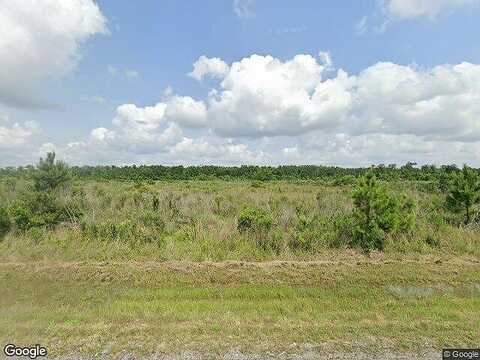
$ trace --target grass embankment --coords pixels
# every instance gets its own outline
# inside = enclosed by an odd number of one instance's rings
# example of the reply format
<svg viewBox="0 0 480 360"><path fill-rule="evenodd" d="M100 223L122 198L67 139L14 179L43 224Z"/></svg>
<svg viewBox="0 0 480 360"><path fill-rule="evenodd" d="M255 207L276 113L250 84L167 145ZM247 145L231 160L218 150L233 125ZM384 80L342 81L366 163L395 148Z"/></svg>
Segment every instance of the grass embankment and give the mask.
<svg viewBox="0 0 480 360"><path fill-rule="evenodd" d="M352 349L373 352L389 349L404 351L478 346L480 330L480 263L475 259L460 258L438 261L431 258L413 260L352 260L340 262L297 263L293 262L249 263L128 262L122 263L0 263L0 343L13 342L17 344L41 344L47 346L51 355L108 353L110 357L124 350L136 354L146 354L160 351L169 353L190 350L216 353L237 347L248 352L270 351L274 353L297 351L302 344L312 344L324 351L347 351Z"/></svg>

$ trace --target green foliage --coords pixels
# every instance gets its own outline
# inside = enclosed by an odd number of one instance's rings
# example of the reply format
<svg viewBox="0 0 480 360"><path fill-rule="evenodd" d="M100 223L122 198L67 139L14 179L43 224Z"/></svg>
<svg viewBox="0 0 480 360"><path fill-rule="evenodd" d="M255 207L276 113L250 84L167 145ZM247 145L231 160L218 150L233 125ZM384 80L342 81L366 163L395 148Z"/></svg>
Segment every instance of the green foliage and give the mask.
<svg viewBox="0 0 480 360"><path fill-rule="evenodd" d="M247 236L255 245L264 250L273 251L277 253L280 251L280 245L282 234L277 231L271 232L273 224L273 217L267 212L260 208L252 206L247 206L239 214L237 222L237 229L243 234Z"/></svg>
<svg viewBox="0 0 480 360"><path fill-rule="evenodd" d="M394 177L395 168L379 166L373 169L375 185L365 187L366 180L352 170L321 168L329 174L313 180L303 180L316 172L315 167L274 168L274 182L253 180L240 181L233 177L227 182L218 180L204 181L157 181L153 184L147 178L127 181L113 181L76 179L72 186L59 186L54 190L36 191L30 174L38 170L32 167L21 177L10 174L2 178L0 169L0 203L8 207L8 215L15 233L0 242L0 249L4 256L29 256L33 258L82 259L126 259L185 260L198 261L298 259L313 260L349 247L360 248L367 252L373 249L383 249L387 254L410 253L479 254L480 232L478 226L456 227L461 216L445 209L445 195L437 186L437 180L426 179L405 181ZM421 173L413 165L402 169L412 176L444 172L442 168L422 168ZM196 176L198 168L174 168L181 173ZM373 216L368 223L365 219L365 204L371 204ZM138 167L127 174L147 174L151 167ZM249 179L255 175L255 167L241 167L241 171L248 174ZM401 193L407 193L418 202L418 220L413 202L405 198ZM450 178L461 171L450 167L445 173ZM290 175L294 170L299 175L290 177L288 181L277 180ZM476 220L476 207L472 206L471 222ZM352 188L357 190L357 200L352 201ZM352 186L353 178L361 180L361 185Z"/></svg>
<svg viewBox="0 0 480 360"><path fill-rule="evenodd" d="M65 209L59 202L55 194L47 192L42 192L32 191L21 194L13 203L10 208L10 213L14 222L19 230L24 231L34 227L50 227L60 222L70 219Z"/></svg>
<svg viewBox="0 0 480 360"><path fill-rule="evenodd" d="M274 177L272 169L268 167L261 167L256 170L254 176L253 174L253 179L259 181L269 181L274 179Z"/></svg>
<svg viewBox="0 0 480 360"><path fill-rule="evenodd" d="M60 201L58 194L58 190L66 185L70 180L70 175L68 167L64 162L58 161L55 162L55 153L48 153L45 159L41 158L36 168L32 171L33 189L27 189L21 193L13 202L10 208L10 213L14 222L19 230L25 231L32 228L39 227L51 227L63 221L66 221L76 217L78 213L77 207L70 207Z"/></svg>
<svg viewBox="0 0 480 360"><path fill-rule="evenodd" d="M0 239L8 233L10 229L11 225L8 213L5 207L4 207L0 205Z"/></svg>
<svg viewBox="0 0 480 360"><path fill-rule="evenodd" d="M316 217L309 217L302 214L298 216L298 220L296 224L293 232L292 237L289 242L290 249L291 248L305 251L309 251L313 250L318 239L322 237L322 228L318 218Z"/></svg>
<svg viewBox="0 0 480 360"><path fill-rule="evenodd" d="M81 229L85 237L92 239L99 239L103 241L113 241L117 240L124 241L133 237L137 234L136 230L138 225L130 221L124 220L126 221L109 221L101 223L81 223Z"/></svg>
<svg viewBox="0 0 480 360"><path fill-rule="evenodd" d="M240 232L250 231L254 231L267 232L271 229L273 222L271 215L262 209L250 206L243 208L238 218L237 227Z"/></svg>
<svg viewBox="0 0 480 360"><path fill-rule="evenodd" d="M179 203L180 201L180 196L176 195L172 193L167 193L166 197L167 209L167 210L170 215L170 219L172 220L179 217L180 215Z"/></svg>
<svg viewBox="0 0 480 360"><path fill-rule="evenodd" d="M332 223L335 233L333 240L330 244L331 247L338 248L351 247L355 242L351 239L354 239L353 229L357 226L357 221L356 217L352 214L342 214L334 219Z"/></svg>
<svg viewBox="0 0 480 360"><path fill-rule="evenodd" d="M110 219L99 222L88 222L84 220L80 222L80 228L83 239L97 243L97 242L114 243L114 242L124 244L131 248L141 247L142 245L154 243L159 244L163 241L163 233L165 224L158 214L148 211L136 219Z"/></svg>
<svg viewBox="0 0 480 360"><path fill-rule="evenodd" d="M47 154L46 158L40 158L38 165L32 175L32 177L34 184L34 189L37 191L53 191L66 184L71 178L69 169L66 163L59 161L55 161L55 152L51 152Z"/></svg>
<svg viewBox="0 0 480 360"><path fill-rule="evenodd" d="M143 166L93 166L74 167L70 169L75 176L82 179L111 180L120 180L138 183L154 184L154 181L191 180L212 181L216 179L229 181L237 179L244 180L256 180L264 182L270 180L310 180L342 183L351 181L347 176L359 177L365 174L370 169L360 168L346 168L308 165L264 166L190 166L186 167L180 166L163 166L159 165ZM437 182L442 186L448 175L459 171L455 165L443 165L439 167L428 165L418 167L412 161L400 167L394 164L386 165L381 164L371 169L378 179L386 181L396 181L400 180ZM0 169L0 178L13 177L21 177L30 172L32 167L25 167Z"/></svg>
<svg viewBox="0 0 480 360"><path fill-rule="evenodd" d="M139 217L140 222L145 226L147 227L154 228L159 231L164 231L166 225L165 221L159 213L155 210L153 211L146 211L142 213Z"/></svg>
<svg viewBox="0 0 480 360"><path fill-rule="evenodd" d="M342 186L353 185L356 183L356 179L354 176L350 175L344 175L346 176L336 177L333 181L333 185L336 186Z"/></svg>
<svg viewBox="0 0 480 360"><path fill-rule="evenodd" d="M471 222L473 207L480 202L480 178L477 172L465 165L461 172L452 174L448 190L448 194L446 200L446 208L456 214L463 214L464 218L464 223L467 224Z"/></svg>
<svg viewBox="0 0 480 360"><path fill-rule="evenodd" d="M361 180L358 187L353 193L354 207L353 215L354 225L352 230L353 244L360 247L366 252L376 249L383 250L385 239L388 234L394 234L413 230L416 218L415 211L415 205L413 201L404 197L394 196L388 193L384 187L380 185L373 173L369 171Z"/></svg>

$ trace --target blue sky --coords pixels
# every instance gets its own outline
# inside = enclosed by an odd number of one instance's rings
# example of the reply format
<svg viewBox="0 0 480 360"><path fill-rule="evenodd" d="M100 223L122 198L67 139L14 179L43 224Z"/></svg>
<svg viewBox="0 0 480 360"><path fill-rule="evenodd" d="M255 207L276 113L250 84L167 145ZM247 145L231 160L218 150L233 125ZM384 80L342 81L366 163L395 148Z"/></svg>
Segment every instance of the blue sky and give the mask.
<svg viewBox="0 0 480 360"><path fill-rule="evenodd" d="M421 163L476 163L480 148L480 110L475 103L480 97L480 91L474 80L479 76L480 44L476 38L479 31L480 2L476 0L359 0L355 1L217 0L194 1L144 0L140 2L101 0L43 0L4 4L0 9L0 19L5 19L2 31L8 35L0 44L0 68L0 130L0 166L29 163L44 152L53 149L72 163L165 163L169 164L312 163L351 166L416 160ZM225 68L219 72L210 68L198 80L189 75L200 56L206 57L205 66L211 67L212 59ZM321 52L328 53L333 64L327 64ZM406 89L420 92L411 100ZM20 81L14 81L14 72L20 74ZM449 114L448 118L440 119L438 114ZM464 62L473 66L455 67ZM310 57L295 60L299 54ZM371 97L379 95L377 103Z"/></svg>

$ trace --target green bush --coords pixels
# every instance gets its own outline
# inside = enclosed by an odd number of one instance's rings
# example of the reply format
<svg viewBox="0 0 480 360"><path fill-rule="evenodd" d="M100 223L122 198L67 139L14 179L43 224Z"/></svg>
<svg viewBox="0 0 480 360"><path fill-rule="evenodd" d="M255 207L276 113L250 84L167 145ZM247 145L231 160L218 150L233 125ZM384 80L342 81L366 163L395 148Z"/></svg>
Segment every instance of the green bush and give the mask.
<svg viewBox="0 0 480 360"><path fill-rule="evenodd" d="M454 173L451 178L448 189L448 194L446 200L446 208L456 214L463 214L464 218L463 220L464 224L469 224L471 220L473 207L480 202L480 178L477 172L465 165L460 173Z"/></svg>
<svg viewBox="0 0 480 360"><path fill-rule="evenodd" d="M344 248L353 245L354 234L353 233L356 226L356 220L351 212L350 214L340 214L333 218L332 225L334 229L334 235L332 240L329 245L334 248Z"/></svg>
<svg viewBox="0 0 480 360"><path fill-rule="evenodd" d="M259 167L255 172L253 176L253 179L259 181L270 181L274 179L274 175L271 169L266 167Z"/></svg>
<svg viewBox="0 0 480 360"><path fill-rule="evenodd" d="M10 213L14 222L18 229L24 231L34 227L50 227L61 222L70 219L64 207L60 205L55 195L47 192L37 192L33 191L21 194L13 203L10 208Z"/></svg>
<svg viewBox="0 0 480 360"><path fill-rule="evenodd" d="M269 213L262 209L251 206L248 206L243 209L238 217L237 228L240 232L248 236L255 244L257 246L265 250L272 251L279 253L281 246L281 235L277 232L272 233L271 230L273 225L273 221L272 217Z"/></svg>
<svg viewBox="0 0 480 360"><path fill-rule="evenodd" d="M300 215L295 226L292 236L289 242L289 246L294 249L308 251L312 250L318 240L322 235L322 230L319 225L321 225L316 217L310 218L304 215Z"/></svg>
<svg viewBox="0 0 480 360"><path fill-rule="evenodd" d="M268 231L271 229L273 222L272 216L262 209L249 206L243 209L240 214L238 218L237 227L240 232L251 231L249 230L258 231Z"/></svg>
<svg viewBox="0 0 480 360"><path fill-rule="evenodd" d="M346 176L339 177L335 177L332 183L335 186L341 186L354 185L356 182L357 181L355 177L351 175L344 175Z"/></svg>
<svg viewBox="0 0 480 360"><path fill-rule="evenodd" d="M2 206L0 206L0 239L8 233L10 229L11 225L7 210Z"/></svg>
<svg viewBox="0 0 480 360"><path fill-rule="evenodd" d="M396 196L389 194L385 188L379 184L372 172L368 172L360 181L359 185L353 194L354 205L353 218L353 226L352 233L354 246L359 246L366 252L373 250L383 250L386 237L389 234L395 234L410 231L414 229L416 217L415 210L416 206L412 200L405 197Z"/></svg>
<svg viewBox="0 0 480 360"><path fill-rule="evenodd" d="M144 226L152 228L162 232L165 230L166 226L165 220L164 220L162 215L160 213L153 211L144 211L144 212L140 214L139 219L140 221Z"/></svg>
<svg viewBox="0 0 480 360"><path fill-rule="evenodd" d="M432 235L427 235L426 240L425 238L425 243L428 245L433 248L437 248L440 247L440 240L436 237Z"/></svg>

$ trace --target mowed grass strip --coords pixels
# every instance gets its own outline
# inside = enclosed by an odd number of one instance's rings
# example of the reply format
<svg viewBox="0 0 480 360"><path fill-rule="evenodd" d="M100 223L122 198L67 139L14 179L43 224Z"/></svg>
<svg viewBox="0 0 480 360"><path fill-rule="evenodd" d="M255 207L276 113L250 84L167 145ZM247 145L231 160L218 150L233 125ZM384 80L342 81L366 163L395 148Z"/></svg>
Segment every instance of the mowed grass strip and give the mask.
<svg viewBox="0 0 480 360"><path fill-rule="evenodd" d="M0 285L3 290L0 300L0 341L26 345L39 343L46 346L52 355L108 353L112 356L124 350L138 355L161 351L169 353L187 350L220 352L239 347L245 351L295 351L295 344L313 344L325 349L343 351L362 348L368 351L380 351L386 348L404 351L420 351L430 348L477 346L480 338L480 268L479 264L463 262L461 269L458 263L398 263L370 264L317 264L313 266L298 264L255 265L225 264L149 264L0 264Z"/></svg>

